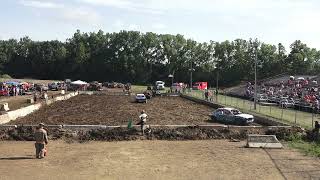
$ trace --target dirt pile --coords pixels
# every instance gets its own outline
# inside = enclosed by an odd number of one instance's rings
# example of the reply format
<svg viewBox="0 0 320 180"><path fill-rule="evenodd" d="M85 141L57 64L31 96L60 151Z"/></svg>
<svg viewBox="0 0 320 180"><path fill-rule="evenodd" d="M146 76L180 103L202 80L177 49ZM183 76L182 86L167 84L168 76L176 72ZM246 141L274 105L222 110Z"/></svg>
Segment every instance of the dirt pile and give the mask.
<svg viewBox="0 0 320 180"><path fill-rule="evenodd" d="M196 126L190 127L168 128L163 127L159 128L151 128L151 132L147 132L145 136L141 136L140 130L134 129L119 128L107 129L93 129L89 130L83 129L72 129L52 128L48 129L49 139L70 139L80 141L89 141L93 140L104 141L125 141L141 139L156 140L194 140L217 139L238 139L242 140L246 138L248 134L274 134L281 140L291 136L299 132L298 128L296 129L279 128L276 130L271 130L263 128L259 129L252 129L220 128L222 129L203 128ZM22 126L17 128L9 128L0 130L0 140L7 140L30 141L34 141L33 133L35 129L30 127L24 127Z"/></svg>

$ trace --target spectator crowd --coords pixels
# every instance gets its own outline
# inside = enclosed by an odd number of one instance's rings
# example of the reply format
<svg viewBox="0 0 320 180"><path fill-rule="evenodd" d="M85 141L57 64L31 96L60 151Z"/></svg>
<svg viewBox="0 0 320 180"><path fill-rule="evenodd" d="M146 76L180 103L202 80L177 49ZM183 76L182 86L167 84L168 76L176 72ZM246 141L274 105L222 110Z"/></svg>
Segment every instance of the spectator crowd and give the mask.
<svg viewBox="0 0 320 180"><path fill-rule="evenodd" d="M262 99L269 101L275 101L275 99L278 99L278 102L281 106L281 102L294 101L296 105L301 106L307 107L311 107L319 111L319 107L320 93L318 83L316 80L312 80L309 78L302 78L304 77L295 78L294 76L290 76L286 81L274 82L271 83L269 82L258 84L257 94L259 95L257 99L259 101L261 97L265 97ZM254 94L254 85L248 82L245 87L245 93L246 97L253 98Z"/></svg>

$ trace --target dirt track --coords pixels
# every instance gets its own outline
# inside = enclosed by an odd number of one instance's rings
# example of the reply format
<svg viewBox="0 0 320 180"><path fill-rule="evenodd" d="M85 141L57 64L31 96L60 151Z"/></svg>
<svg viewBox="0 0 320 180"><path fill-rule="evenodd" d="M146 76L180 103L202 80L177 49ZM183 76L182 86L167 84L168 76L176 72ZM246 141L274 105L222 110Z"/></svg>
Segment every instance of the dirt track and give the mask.
<svg viewBox="0 0 320 180"><path fill-rule="evenodd" d="M147 124L214 124L208 120L210 120L209 114L213 111L213 109L203 105L201 105L179 97L156 97L148 101L147 105L143 103L139 104L133 102L135 97L123 96L93 95L80 95L65 101L61 101L42 108L38 111L18 120L11 122L11 124L35 124L41 122L48 124L93 124L116 125L126 125L130 119L136 123L138 120L139 112L143 109L145 110L149 117Z"/></svg>
<svg viewBox="0 0 320 180"><path fill-rule="evenodd" d="M49 179L88 180L95 179L99 180L106 179L267 179L273 180L284 179L283 176L288 179L315 179L320 178L319 163L319 159L310 157L304 156L296 151L288 149L280 150L273 150L253 149L243 148L244 142L229 142L225 140L215 140L213 141L142 141L120 142L100 142L78 143L68 144L62 141L50 141L48 147L49 152L47 158L42 160L34 159L34 149L33 142L28 142L0 141L0 168L1 180L32 180ZM43 170L42 174L39 170Z"/></svg>

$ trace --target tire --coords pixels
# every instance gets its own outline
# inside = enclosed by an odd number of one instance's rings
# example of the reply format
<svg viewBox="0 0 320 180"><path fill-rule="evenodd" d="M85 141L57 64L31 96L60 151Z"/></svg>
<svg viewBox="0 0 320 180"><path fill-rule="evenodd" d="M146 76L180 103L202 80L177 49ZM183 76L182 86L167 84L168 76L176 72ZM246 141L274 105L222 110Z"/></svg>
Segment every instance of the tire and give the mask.
<svg viewBox="0 0 320 180"><path fill-rule="evenodd" d="M247 124L246 120L242 120L241 122L240 120L240 125L243 126L248 126L248 122Z"/></svg>

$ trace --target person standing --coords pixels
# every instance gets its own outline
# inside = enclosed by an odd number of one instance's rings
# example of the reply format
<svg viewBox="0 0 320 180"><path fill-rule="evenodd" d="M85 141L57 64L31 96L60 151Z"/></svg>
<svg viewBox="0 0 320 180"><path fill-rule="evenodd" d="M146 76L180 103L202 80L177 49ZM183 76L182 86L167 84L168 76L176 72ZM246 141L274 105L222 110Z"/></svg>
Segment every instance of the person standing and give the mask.
<svg viewBox="0 0 320 180"><path fill-rule="evenodd" d="M36 158L40 159L44 158L45 154L45 145L49 144L48 143L48 139L47 132L44 128L44 124L42 123L40 123L37 127L35 133L35 138L36 144L35 142L36 154Z"/></svg>
<svg viewBox="0 0 320 180"><path fill-rule="evenodd" d="M141 130L143 136L144 134L144 126L146 122L148 116L147 115L144 110L142 110L140 116L139 115L140 122L136 125L140 125L141 126Z"/></svg>
<svg viewBox="0 0 320 180"><path fill-rule="evenodd" d="M204 96L205 94L205 100L208 101L209 94L208 90L205 90Z"/></svg>

